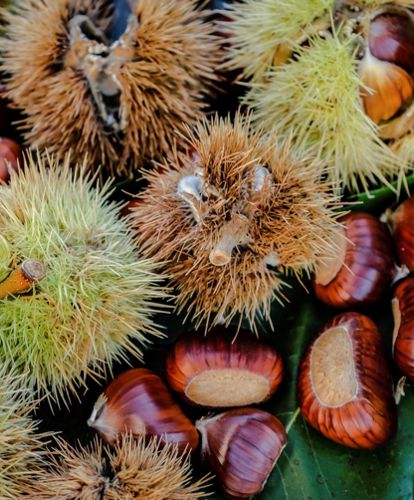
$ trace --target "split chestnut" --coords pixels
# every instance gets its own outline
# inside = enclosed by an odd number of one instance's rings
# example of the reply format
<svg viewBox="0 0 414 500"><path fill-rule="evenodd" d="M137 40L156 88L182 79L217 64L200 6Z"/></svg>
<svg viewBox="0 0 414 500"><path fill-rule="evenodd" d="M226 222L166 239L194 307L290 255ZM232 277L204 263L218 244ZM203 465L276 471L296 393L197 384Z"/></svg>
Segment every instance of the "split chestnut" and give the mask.
<svg viewBox="0 0 414 500"><path fill-rule="evenodd" d="M336 316L323 330L309 347L301 363L299 374L298 396L302 414L308 423L328 438L340 444L353 448L375 448L385 444L394 436L397 428L397 415L392 386L392 381L380 333L373 321L363 315L351 312Z"/></svg>
<svg viewBox="0 0 414 500"><path fill-rule="evenodd" d="M354 212L342 217L343 231L337 242L339 252L335 258L324 260L317 269L313 279L314 289L317 297L323 302L330 306L342 308L371 304L380 301L389 288L395 271L393 257L391 236L387 226L370 214L362 212Z"/></svg>

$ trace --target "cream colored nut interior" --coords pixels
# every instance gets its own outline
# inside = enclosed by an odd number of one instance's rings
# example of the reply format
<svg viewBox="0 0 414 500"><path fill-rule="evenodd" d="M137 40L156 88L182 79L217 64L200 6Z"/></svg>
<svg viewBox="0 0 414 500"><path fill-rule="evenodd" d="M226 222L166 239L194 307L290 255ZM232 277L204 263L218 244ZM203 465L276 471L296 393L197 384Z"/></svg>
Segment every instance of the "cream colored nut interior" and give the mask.
<svg viewBox="0 0 414 500"><path fill-rule="evenodd" d="M312 348L311 355L311 381L313 390L320 403L325 406L332 407L339 407L349 402L356 396L358 389L358 383L355 372L354 355L352 342L349 334L346 328L342 327L334 327L325 331L315 342Z"/></svg>
<svg viewBox="0 0 414 500"><path fill-rule="evenodd" d="M270 386L268 379L260 375L247 370L235 369L228 368L226 369L211 369L203 372L192 379L186 388L185 393L188 399L199 405L215 407L219 407L242 406L260 402L266 398L269 394Z"/></svg>
<svg viewBox="0 0 414 500"><path fill-rule="evenodd" d="M326 287L337 275L344 264L347 246L347 242L344 229L341 229L339 233L336 236L333 242L337 249L336 255L333 257L321 260L317 267L315 274L315 283Z"/></svg>

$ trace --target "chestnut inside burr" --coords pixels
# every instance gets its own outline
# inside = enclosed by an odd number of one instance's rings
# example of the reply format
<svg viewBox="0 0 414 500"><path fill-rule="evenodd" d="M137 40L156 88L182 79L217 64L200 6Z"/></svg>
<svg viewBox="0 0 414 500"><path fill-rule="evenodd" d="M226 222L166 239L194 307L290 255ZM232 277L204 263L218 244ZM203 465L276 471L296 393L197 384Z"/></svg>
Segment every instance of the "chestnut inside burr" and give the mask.
<svg viewBox="0 0 414 500"><path fill-rule="evenodd" d="M345 256L346 254L347 242L344 229L340 230L334 239L334 243L338 250L335 256L331 258L325 259L321 261L316 270L315 275L315 282L320 285L325 286L335 279L335 278L344 264Z"/></svg>
<svg viewBox="0 0 414 500"><path fill-rule="evenodd" d="M341 327L333 327L325 331L314 343L311 354L311 381L314 392L321 405L329 407L339 407L349 402L357 395L358 389L358 383L355 371L354 354L352 342L347 328Z"/></svg>
<svg viewBox="0 0 414 500"><path fill-rule="evenodd" d="M270 389L269 381L264 377L258 374L245 370L227 368L225 369L213 369L207 370L194 377L187 386L185 393L187 398L197 404L214 408L249 405L265 400L269 393Z"/></svg>

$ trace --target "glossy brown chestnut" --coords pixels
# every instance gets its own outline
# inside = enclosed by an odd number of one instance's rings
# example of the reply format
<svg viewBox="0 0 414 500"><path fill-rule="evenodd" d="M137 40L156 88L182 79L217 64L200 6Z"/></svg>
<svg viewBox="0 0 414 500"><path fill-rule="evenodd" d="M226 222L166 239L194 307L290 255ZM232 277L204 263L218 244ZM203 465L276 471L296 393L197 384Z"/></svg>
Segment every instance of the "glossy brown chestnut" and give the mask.
<svg viewBox="0 0 414 500"><path fill-rule="evenodd" d="M197 447L199 438L195 427L173 400L166 386L158 376L145 368L138 368L126 371L112 381L95 403L88 425L96 429L106 442L113 444L120 432L129 431L136 435L158 436L170 443L177 443L181 452L188 446L194 451Z"/></svg>
<svg viewBox="0 0 414 500"><path fill-rule="evenodd" d="M397 415L392 386L392 381L380 333L372 320L361 314L350 312L338 315L327 325L309 347L301 363L298 384L298 397L302 414L308 423L328 438L340 444L353 448L375 448L384 444L394 436L397 428Z"/></svg>
<svg viewBox="0 0 414 500"><path fill-rule="evenodd" d="M9 178L10 178L9 169L10 168L17 170L22 161L22 151L19 145L14 141L8 138L0 137L0 184L4 182L8 182Z"/></svg>
<svg viewBox="0 0 414 500"><path fill-rule="evenodd" d="M341 219L344 226L343 233L338 242L339 251L336 258L324 261L316 270L313 280L314 289L317 297L323 302L331 306L344 308L369 304L379 301L389 289L395 270L392 251L392 241L387 226L370 214L362 212L352 212Z"/></svg>
<svg viewBox="0 0 414 500"><path fill-rule="evenodd" d="M401 370L409 379L414 381L414 276L410 276L399 282L394 291L394 297L392 302L394 319L394 345L393 352L395 362Z"/></svg>
<svg viewBox="0 0 414 500"><path fill-rule="evenodd" d="M262 410L247 408L228 411L213 417L200 420L195 424L202 435L202 457L207 461L216 477L219 485L224 494L231 498L247 498L258 493L263 489L268 478L287 442L287 436L283 424L274 416Z"/></svg>
<svg viewBox="0 0 414 500"><path fill-rule="evenodd" d="M384 61L391 62L404 68L411 73L414 68L414 25L411 17L407 10L405 14L401 11L399 14L388 13L380 15L374 18L370 25L369 38L369 48L371 53L377 58Z"/></svg>
<svg viewBox="0 0 414 500"><path fill-rule="evenodd" d="M391 222L393 229L393 235L399 262L409 268L412 272L414 269L414 198L413 196L402 202L391 217Z"/></svg>
<svg viewBox="0 0 414 500"><path fill-rule="evenodd" d="M251 332L241 331L234 341L234 332L216 326L205 338L201 333L193 332L183 336L177 341L168 354L166 364L166 377L170 386L189 402L195 405L213 408L222 408L248 405L265 401L271 397L281 382L283 374L283 366L280 354L273 348L255 338Z"/></svg>

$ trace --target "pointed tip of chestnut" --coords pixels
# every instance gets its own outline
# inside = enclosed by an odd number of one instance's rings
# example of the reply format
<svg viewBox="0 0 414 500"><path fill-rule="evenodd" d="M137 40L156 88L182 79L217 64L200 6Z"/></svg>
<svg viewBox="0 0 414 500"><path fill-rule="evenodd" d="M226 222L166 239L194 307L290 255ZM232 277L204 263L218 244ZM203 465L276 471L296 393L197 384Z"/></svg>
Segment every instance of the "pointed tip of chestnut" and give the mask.
<svg viewBox="0 0 414 500"><path fill-rule="evenodd" d="M167 442L177 444L181 453L189 448L193 451L197 448L199 437L195 427L173 400L167 388L160 377L145 368L137 368L126 371L113 380L98 399L88 420L88 425L97 430L104 440L110 444L114 443L119 434L129 430L134 435L158 436Z"/></svg>
<svg viewBox="0 0 414 500"><path fill-rule="evenodd" d="M338 253L336 257L328 261L323 262L317 269L313 278L313 287L317 298L329 306L344 308L372 304L382 299L390 287L395 268L393 258L393 253L391 236L387 226L372 215L364 212L353 212L348 214L341 219L344 228L338 244Z"/></svg>
<svg viewBox="0 0 414 500"><path fill-rule="evenodd" d="M188 402L197 406L212 408L227 408L239 406L245 406L265 401L272 396L282 381L283 373L283 364L280 354L272 347L258 340L250 332L242 331L233 341L233 332L217 326L205 337L197 332L192 332L179 338L167 355L166 368L166 375L169 385Z"/></svg>
<svg viewBox="0 0 414 500"><path fill-rule="evenodd" d="M213 417L209 417L199 420L196 425L202 436L202 450L203 458L207 461L216 477L219 486L226 496L232 498L248 498L262 491L287 442L287 436L283 424L274 416L264 411L250 408L243 408L228 411Z"/></svg>
<svg viewBox="0 0 414 500"><path fill-rule="evenodd" d="M298 388L298 397L302 414L308 423L328 438L340 444L353 448L361 448L372 449L386 444L395 434L397 427L397 415L393 393L391 376L380 334L374 322L367 317L357 313L345 313L337 316L326 326L309 347L300 365Z"/></svg>

